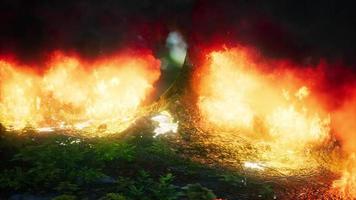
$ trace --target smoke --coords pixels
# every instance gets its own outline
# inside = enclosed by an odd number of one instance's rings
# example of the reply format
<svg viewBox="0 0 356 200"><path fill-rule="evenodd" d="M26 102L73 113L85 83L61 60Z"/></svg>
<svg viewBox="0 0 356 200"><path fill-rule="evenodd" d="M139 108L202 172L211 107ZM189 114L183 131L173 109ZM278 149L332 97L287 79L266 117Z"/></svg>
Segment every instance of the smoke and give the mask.
<svg viewBox="0 0 356 200"><path fill-rule="evenodd" d="M11 54L27 62L35 61L41 58L48 52L59 49L63 51L74 50L87 57L94 57L100 54L106 54L128 45L150 48L158 53L164 47L167 36L170 31L178 30L187 38L192 54L195 48L198 53L201 45L215 43L223 43L228 45L237 41L257 47L270 56L285 57L301 62L318 62L320 57L332 60L339 60L353 64L355 60L356 49L355 42L356 31L354 5L348 5L344 2L322 1L262 1L228 0L224 1L202 0L168 0L96 1L74 1L66 0L62 1L16 0L5 0L0 2L0 55Z"/></svg>
<svg viewBox="0 0 356 200"><path fill-rule="evenodd" d="M301 79L311 82L320 99L320 102L326 110L334 115L334 128L335 134L341 141L345 149L354 151L353 139L356 134L353 130L355 125L355 102L356 62L355 58L356 52L355 42L356 29L354 25L356 18L351 6L344 2L320 1L297 1L293 2L277 1L209 1L197 1L192 14L192 27L189 37L190 55L198 67L206 54L201 52L208 52L212 50L221 50L238 45L251 46L258 49L266 58L284 60L294 70L301 74Z"/></svg>
<svg viewBox="0 0 356 200"><path fill-rule="evenodd" d="M301 63L306 63L311 62L318 63L320 58L328 59L333 62L342 60L348 65L353 65L355 61L356 48L355 43L356 28L355 24L356 14L352 11L353 5L338 1L247 1L241 0L235 1L231 0L223 1L203 0L197 2L192 14L192 29L190 33L191 45L196 47L198 53L201 46L224 43L226 45L230 45L238 42L244 45L250 45L258 48L270 57L288 58Z"/></svg>
<svg viewBox="0 0 356 200"><path fill-rule="evenodd" d="M320 103L326 110L332 114L332 132L341 143L343 148L349 155L356 151L355 127L356 109L356 13L352 4L341 1L304 0L294 1L266 1L226 0L222 1L210 0L129 0L87 1L83 0L73 1L69 0L53 1L27 0L2 0L0 4L0 57L12 58L31 66L47 66L39 62L45 62L52 52L58 50L78 54L85 60L95 59L99 57L112 54L123 48L149 49L159 56L166 47L166 40L169 33L173 31L178 31L187 39L188 55L192 62L198 66L203 57L211 50L217 50L238 45L255 47L265 58L280 60L288 64L291 70L299 71L302 80L309 82L320 99Z"/></svg>
<svg viewBox="0 0 356 200"><path fill-rule="evenodd" d="M355 96L349 90L355 79L356 38L355 13L352 6L344 2L320 1L297 1L293 2L277 1L262 1L228 0L224 1L202 0L179 0L167 1L163 0L103 1L68 1L5 0L0 2L0 56L15 57L20 61L30 64L45 60L53 51L58 50L69 52L73 51L88 59L103 55L111 54L122 48L133 47L150 49L157 54L165 48L166 39L170 31L179 31L188 39L189 55L192 59L203 55L202 50L212 48L221 48L238 44L255 47L268 57L288 60L298 63L297 68L304 66L313 66L319 70L319 75L314 78L321 81L318 85L320 92L325 96L329 97L326 103L327 107L333 111L343 107L346 101Z"/></svg>
<svg viewBox="0 0 356 200"><path fill-rule="evenodd" d="M111 53L123 47L132 47L147 48L157 51L165 45L166 38L170 29L180 25L191 10L192 5L191 1L185 0L181 1L177 0L169 1L143 1L139 0L127 1L72 1L68 0L60 1L41 1L31 0L27 1L15 0L6 0L0 2L0 54L9 56L18 57L20 61L31 62L36 62L55 50L68 51L73 51L77 52L83 56L90 58L103 54Z"/></svg>

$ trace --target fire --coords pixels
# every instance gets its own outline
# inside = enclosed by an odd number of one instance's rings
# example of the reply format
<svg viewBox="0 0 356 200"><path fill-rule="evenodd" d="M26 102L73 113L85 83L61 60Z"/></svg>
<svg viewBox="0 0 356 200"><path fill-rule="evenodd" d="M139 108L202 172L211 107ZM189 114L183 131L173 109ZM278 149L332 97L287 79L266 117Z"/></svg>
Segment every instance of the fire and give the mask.
<svg viewBox="0 0 356 200"><path fill-rule="evenodd" d="M344 199L356 199L356 139L355 135L356 125L356 91L351 91L351 97L345 101L341 107L336 110L334 117L334 126L336 130L336 133L340 140L343 146L343 149L348 156L345 162L341 167L341 179L334 181L333 188L342 193L341 194Z"/></svg>
<svg viewBox="0 0 356 200"><path fill-rule="evenodd" d="M318 168L318 163L310 154L312 146L320 144L329 137L331 119L329 114L323 110L316 100L317 98L308 82L301 79L291 70L286 69L282 62L268 61L254 51L243 47L213 51L208 54L204 63L197 71L196 85L195 89L199 97L197 104L202 117L202 127L217 129L226 137L231 137L230 142L234 142L233 134L229 135L229 132L234 133L238 132L240 136L244 137L261 150L258 156L265 167L276 169L285 173L294 173L302 169L312 170Z"/></svg>
<svg viewBox="0 0 356 200"><path fill-rule="evenodd" d="M195 72L196 77L193 79L194 89L198 96L197 104L202 118L200 126L207 130L217 130L227 141L234 142L237 133L242 137L248 140L257 150L257 160L245 162L244 167L262 170L271 168L283 173L292 175L297 174L301 171L312 172L322 164L314 158L315 147L321 147L333 134L341 144L343 155L336 157L329 155L332 162L328 169L340 174L341 177L333 182L330 192L343 199L356 199L356 139L355 135L356 125L356 85L352 82L347 82L339 88L345 91L343 96L335 96L333 91L322 91L323 86L330 84L325 77L326 70L322 64L312 67L306 66L302 68L286 61L267 59L252 49L239 46L234 48L212 51L208 53L201 65ZM339 104L327 105L336 100ZM242 159L249 160L248 156Z"/></svg>
<svg viewBox="0 0 356 200"><path fill-rule="evenodd" d="M70 128L95 132L99 130L111 132L119 132L128 127L139 111L142 104L149 98L149 94L154 90L153 85L158 79L160 75L160 62L149 53L120 53L116 55L95 60L91 62L84 61L77 56L69 56L57 51L46 65L43 72L39 72L32 68L4 60L0 60L0 122L9 128L19 130L29 126L41 130L63 129Z"/></svg>
<svg viewBox="0 0 356 200"><path fill-rule="evenodd" d="M167 111L162 111L157 115L152 117L151 120L158 123L158 125L154 130L153 132L155 133L153 137L157 137L157 136L169 133L177 133L178 129L178 126L179 122L173 122L175 121L171 114Z"/></svg>
<svg viewBox="0 0 356 200"><path fill-rule="evenodd" d="M341 173L341 178L333 182L333 188L337 189L337 190L343 198L344 199L352 199L356 198L356 157L354 152L353 154L351 154L344 167L343 166L343 170Z"/></svg>

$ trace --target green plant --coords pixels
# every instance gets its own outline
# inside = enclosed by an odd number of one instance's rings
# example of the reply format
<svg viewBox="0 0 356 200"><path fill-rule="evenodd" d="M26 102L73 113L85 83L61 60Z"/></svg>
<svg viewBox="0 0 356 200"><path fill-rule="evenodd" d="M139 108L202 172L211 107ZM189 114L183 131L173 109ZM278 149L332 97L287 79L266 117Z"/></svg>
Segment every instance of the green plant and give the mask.
<svg viewBox="0 0 356 200"><path fill-rule="evenodd" d="M105 167L111 162L116 161L132 161L135 157L135 146L122 141L114 141L106 139L99 139L88 142L83 139L58 135L54 135L43 138L34 138L22 143L9 159L10 165L22 166L11 169L3 169L0 173L0 188L9 188L17 190L25 189L26 190L39 190L55 188L57 190L63 190L70 192L76 189L67 184L70 188L65 189L63 183L69 183L80 187L84 184L92 183L106 176L103 172ZM7 136L4 141L12 141L16 137ZM6 142L1 147L6 147Z"/></svg>
<svg viewBox="0 0 356 200"><path fill-rule="evenodd" d="M163 141L157 140L153 142L152 143L152 144L147 150L149 153L156 154L158 155L167 157L175 155L174 154L174 153L171 149L168 144L164 143Z"/></svg>
<svg viewBox="0 0 356 200"><path fill-rule="evenodd" d="M100 200L127 200L127 198L121 194L117 193L107 193L107 194L99 199Z"/></svg>
<svg viewBox="0 0 356 200"><path fill-rule="evenodd" d="M271 185L265 184L264 183L260 189L259 188L259 193L262 197L264 199L274 199L274 195L275 197L274 191Z"/></svg>
<svg viewBox="0 0 356 200"><path fill-rule="evenodd" d="M105 174L101 172L101 169L85 167L81 168L83 169L76 170L76 175L81 183L86 183L84 184L91 183L92 183L106 176Z"/></svg>
<svg viewBox="0 0 356 200"><path fill-rule="evenodd" d="M118 159L124 160L127 161L132 161L135 157L135 146L132 145L124 142L119 143L113 141L103 140L94 145L94 149L95 155L97 160L106 162L111 161Z"/></svg>
<svg viewBox="0 0 356 200"><path fill-rule="evenodd" d="M177 198L183 194L177 190L178 188L178 187L173 185L172 182L174 178L175 177L171 174L169 173L164 176L159 177L159 181L156 185L153 191L153 193L155 197L155 199L163 200L172 200L179 199Z"/></svg>
<svg viewBox="0 0 356 200"><path fill-rule="evenodd" d="M0 137L0 152L3 153L0 169L0 189L5 197L15 193L40 193L45 195L56 193L63 194L54 198L60 199L73 199L75 194L82 199L88 198L103 199L136 200L173 200L182 199L195 200L214 199L215 196L212 191L198 184L188 184L194 181L202 184L213 179L218 183L225 183L226 188L218 188L228 192L227 196L233 196L234 191L240 191L242 185L246 191L252 191L265 199L271 199L274 195L272 186L252 182L247 185L242 184L244 177L232 172L216 170L192 161L180 155L179 149L162 138L155 139L148 135L131 137L123 140L112 138L101 138L85 139L53 134L37 136L33 135L18 136L5 131ZM187 184L185 187L177 187L174 183Z"/></svg>
<svg viewBox="0 0 356 200"><path fill-rule="evenodd" d="M17 189L21 188L23 184L26 180L25 181L24 176L21 168L17 167L13 168L15 169L5 170L1 172L3 173L0 173L0 188L13 188L17 190Z"/></svg>
<svg viewBox="0 0 356 200"><path fill-rule="evenodd" d="M59 144L49 141L43 144L27 146L21 149L19 153L14 156L13 161L25 163L27 167L22 176L28 181L23 182L23 187L30 186L33 188L51 188L56 187L58 182L69 182L73 183L78 181L78 174L83 180L83 182L87 182L94 181L95 178L99 178L101 174L99 166L89 159L87 159L89 151L83 144L72 144L65 146L57 145ZM59 142L63 144L63 141Z"/></svg>
<svg viewBox="0 0 356 200"><path fill-rule="evenodd" d="M144 200L145 199L149 199L148 195L149 193L149 188L151 188L153 186L154 182L149 173L143 170L140 170L138 176L133 184L128 187L129 196L135 199L140 199Z"/></svg>
<svg viewBox="0 0 356 200"><path fill-rule="evenodd" d="M229 184L233 186L238 187L242 185L246 182L246 180L243 176L232 174L222 174L219 179L221 181Z"/></svg>
<svg viewBox="0 0 356 200"><path fill-rule="evenodd" d="M120 177L117 181L117 189L128 198L133 199L147 200L151 199L164 200L174 200L180 197L182 193L180 192L178 187L172 184L174 177L173 175L169 173L165 175L158 178L158 180L153 178L147 171L141 170L138 174L135 179Z"/></svg>
<svg viewBox="0 0 356 200"><path fill-rule="evenodd" d="M207 188L202 186L198 183L194 184L189 184L186 186L182 188L184 189L186 195L189 200L212 200L216 198L215 194L210 190Z"/></svg>
<svg viewBox="0 0 356 200"><path fill-rule="evenodd" d="M62 181L64 182L60 182L55 189L56 190L59 192L66 193L73 193L79 190L79 188L77 184L74 184L67 181Z"/></svg>
<svg viewBox="0 0 356 200"><path fill-rule="evenodd" d="M134 181L132 179L125 177L118 177L116 181L116 187L119 191L123 191L130 187L130 186L134 184Z"/></svg>
<svg viewBox="0 0 356 200"><path fill-rule="evenodd" d="M129 185L128 192L129 196L135 199L149 199L145 192L145 190L144 186L140 185L131 185L130 187Z"/></svg>

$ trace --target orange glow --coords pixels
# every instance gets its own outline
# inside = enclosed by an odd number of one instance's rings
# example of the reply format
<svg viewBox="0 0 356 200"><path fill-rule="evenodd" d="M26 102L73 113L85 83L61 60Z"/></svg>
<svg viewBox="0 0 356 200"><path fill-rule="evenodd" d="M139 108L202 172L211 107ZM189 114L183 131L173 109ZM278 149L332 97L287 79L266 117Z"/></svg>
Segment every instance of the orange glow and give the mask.
<svg viewBox="0 0 356 200"><path fill-rule="evenodd" d="M160 75L160 62L148 53L133 54L121 53L114 56L98 59L92 62L85 62L77 56L69 56L57 52L46 65L43 73L38 73L32 68L20 66L14 63L3 60L0 61L0 120L6 127L17 130L27 127L32 127L41 130L45 127L65 129L65 128L85 130L87 132L97 132L98 128L110 132L119 132L127 128L134 119L142 104L153 90L153 85L158 79Z"/></svg>
<svg viewBox="0 0 356 200"><path fill-rule="evenodd" d="M294 71L286 68L282 62L269 61L265 59L255 51L242 47L209 52L202 66L196 70L195 89L198 95L198 100L197 104L202 117L201 126L207 130L212 129L221 130L220 134L226 134L222 137L231 137L229 141L234 144L234 134L229 135L229 132L236 133L247 139L255 146L261 150L258 156L264 166L278 170L284 173L296 173L302 169L310 171L315 169L320 165L310 154L313 145L318 145L329 138L331 121L330 116L317 102L310 82L299 78Z"/></svg>
<svg viewBox="0 0 356 200"><path fill-rule="evenodd" d="M333 188L331 189L332 193L334 190L332 189L336 189L336 190L343 199L355 199L356 197L356 158L355 153L354 153L350 155L350 156L343 167L341 173L341 178L333 182Z"/></svg>
<svg viewBox="0 0 356 200"><path fill-rule="evenodd" d="M356 199L356 91L352 91L351 97L345 101L343 105L335 112L334 117L334 125L336 132L337 137L339 138L342 143L345 153L349 154L346 161L341 167L341 178L334 182L333 186L341 192L342 196L346 199Z"/></svg>
<svg viewBox="0 0 356 200"><path fill-rule="evenodd" d="M238 47L209 52L203 60L203 64L196 69L193 81L194 89L198 96L197 104L201 117L200 126L207 131L214 130L228 141L238 146L235 141L236 133L251 143L253 147L258 149L253 161L266 168L271 168L283 173L292 175L299 174L299 171L311 172L321 166L326 167L340 175L339 179L334 181L330 191L343 199L356 199L356 193L356 85L352 82L346 82L340 89L345 90L344 94L325 90L325 85L331 85L325 77L326 72L325 63L321 62L317 67L300 67L284 60L267 59L252 49L239 46ZM332 134L341 144L343 155L336 157L329 155L331 166L326 166L315 158L313 147L321 147L329 139ZM243 160L245 155L241 155L238 159ZM339 102L336 107L332 102ZM344 96L334 96L340 94Z"/></svg>

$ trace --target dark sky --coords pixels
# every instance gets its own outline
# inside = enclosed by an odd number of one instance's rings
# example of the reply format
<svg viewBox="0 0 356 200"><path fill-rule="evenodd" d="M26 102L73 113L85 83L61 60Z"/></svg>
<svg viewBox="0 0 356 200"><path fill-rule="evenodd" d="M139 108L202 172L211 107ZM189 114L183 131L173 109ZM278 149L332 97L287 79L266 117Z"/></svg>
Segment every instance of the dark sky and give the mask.
<svg viewBox="0 0 356 200"><path fill-rule="evenodd" d="M44 54L56 49L77 51L84 56L93 57L100 54L114 51L124 46L147 47L156 50L162 47L169 31L178 30L182 32L188 41L190 48L199 50L201 44L208 44L212 42L231 43L237 42L250 44L259 48L270 56L285 57L297 60L322 57L332 60L340 60L353 66L356 60L356 11L352 1L308 0L289 1L283 0L270 1L244 0L129 0L88 1L80 0L43 1L25 0L1 0L0 5L0 54L15 54L22 60L30 62L42 58Z"/></svg>

